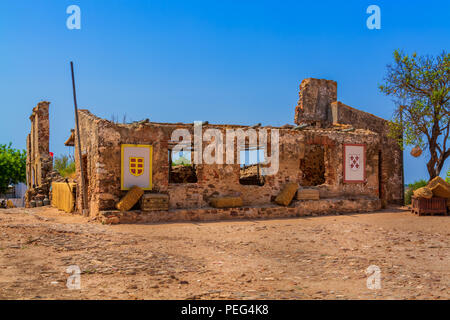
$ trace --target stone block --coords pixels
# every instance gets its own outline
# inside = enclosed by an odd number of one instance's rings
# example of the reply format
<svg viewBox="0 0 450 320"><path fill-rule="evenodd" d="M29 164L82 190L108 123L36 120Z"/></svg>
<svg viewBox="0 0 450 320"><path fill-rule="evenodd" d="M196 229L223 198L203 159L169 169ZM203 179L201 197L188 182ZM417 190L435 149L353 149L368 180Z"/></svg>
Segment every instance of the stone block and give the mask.
<svg viewBox="0 0 450 320"><path fill-rule="evenodd" d="M215 197L210 200L210 202L211 206L215 208L223 208L240 207L243 205L243 201L241 197Z"/></svg>
<svg viewBox="0 0 450 320"><path fill-rule="evenodd" d="M147 193L149 194L144 194L141 198L140 202L140 206L142 211L165 211L169 210L169 197L167 194L153 193Z"/></svg>
<svg viewBox="0 0 450 320"><path fill-rule="evenodd" d="M297 192L297 200L318 200L320 199L320 195L319 190L315 189L307 189L300 188Z"/></svg>

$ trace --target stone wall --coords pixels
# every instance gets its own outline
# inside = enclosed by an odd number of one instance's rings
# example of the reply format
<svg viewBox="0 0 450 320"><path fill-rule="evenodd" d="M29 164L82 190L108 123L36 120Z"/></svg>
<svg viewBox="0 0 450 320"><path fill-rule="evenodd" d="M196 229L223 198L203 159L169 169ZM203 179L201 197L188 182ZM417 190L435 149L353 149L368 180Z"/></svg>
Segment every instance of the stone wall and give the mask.
<svg viewBox="0 0 450 320"><path fill-rule="evenodd" d="M100 186L100 180L101 177L108 174L108 171L103 169L106 164L99 160L99 154L103 151L98 141L99 141L98 124L101 120L85 110L79 110L79 120L81 147L82 162L84 173L85 187L87 191L88 208L94 212L99 211L99 202L107 196L107 191L106 186ZM76 179L77 183L76 188L76 208L79 213L82 213L82 200L80 160L77 136L75 132L75 150L76 174Z"/></svg>
<svg viewBox="0 0 450 320"><path fill-rule="evenodd" d="M239 164L200 164L196 165L198 183L169 183L169 161L168 157L169 143L173 130L183 128L193 132L193 124L166 124L147 122L128 124L117 124L96 117L85 110L79 110L83 153L87 156L88 197L91 215L95 216L100 211L113 209L115 204L126 192L120 190L121 162L121 144L151 144L153 148L152 178L153 186L152 192L169 193L169 205L172 209L208 207L210 198L216 196L241 196L246 206L269 204L287 182L296 182L302 185L303 173L300 167L300 161L304 157L306 146L310 144L321 145L324 150L325 182L320 188L322 197L329 197L365 195L374 198L378 196L377 170L378 164L377 151L379 147L379 135L367 130L358 130L348 133L335 128L323 129L310 129L302 131L278 128L280 133L280 155L279 172L275 175L265 177L264 186L239 184L240 170ZM368 154L367 167L367 181L359 184L343 185L342 180L342 143L363 143L367 145ZM227 128L249 128L243 126L221 125L204 125L203 131L209 128L218 128L225 136ZM273 127L264 127L270 131ZM78 207L81 200L78 196ZM204 149L208 143L203 143Z"/></svg>
<svg viewBox="0 0 450 320"><path fill-rule="evenodd" d="M341 125L348 125L348 129L354 128L359 129L367 129L380 135L380 146L377 156L374 151L373 157L381 158L380 164L381 170L380 181L380 185L378 193L383 201L383 205L390 203L402 204L404 195L403 178L403 153L396 140L388 137L389 130L388 121L363 111L352 108L342 103L337 101L337 83L330 80L308 78L303 80L300 86L299 99L295 114L295 122L298 124L307 124L311 126L326 128Z"/></svg>
<svg viewBox="0 0 450 320"><path fill-rule="evenodd" d="M42 200L45 198L49 198L49 191L53 175L55 174L53 171L53 160L49 152L49 102L45 101L42 101L34 108L30 117L31 125L30 134L27 135L27 152L26 167L27 189L25 197L25 202L26 206L29 206L31 200Z"/></svg>
<svg viewBox="0 0 450 320"><path fill-rule="evenodd" d="M330 116L330 107L331 103L337 100L337 82L330 80L309 78L303 80L300 85L298 105L295 110L295 116L294 121L298 124L312 124L320 126L324 126L331 121Z"/></svg>
<svg viewBox="0 0 450 320"><path fill-rule="evenodd" d="M400 202L402 198L402 184L401 180L402 164L401 152L395 142L387 136L387 122L370 114L354 109L337 102L337 84L333 80L305 79L300 86L299 102L296 109L295 120L296 124L309 124L305 127L285 126L278 128L268 126L256 129L266 129L270 138L270 130L279 129L279 171L274 175L265 176L263 185L246 185L239 182L241 168L239 164L196 164L195 168L197 181L189 183L169 183L169 150L173 144L171 140L172 132L177 129L186 129L193 135L194 125L183 123L157 123L146 120L129 124L118 124L95 116L86 110L79 110L82 155L86 173L86 181L90 215L97 216L102 211L114 209L115 204L126 192L121 190L121 144L142 144L153 145L152 171L153 192L169 194L169 210L208 209L210 198L218 196L241 196L246 207L266 206L270 204L287 182L295 182L300 185L318 189L321 199L351 199L357 197L365 197L372 200L380 199L384 202ZM343 144L364 144L366 148L366 178L364 182L356 183L343 183ZM250 129L246 126L205 124L202 131L212 128L220 130L225 138L227 129ZM81 207L81 196L78 182L77 193L77 208ZM80 178L80 164L76 153L78 181ZM204 149L209 142L203 142ZM235 160L237 155L235 144Z"/></svg>
<svg viewBox="0 0 450 320"><path fill-rule="evenodd" d="M106 223L134 223L154 223L184 221L203 221L226 220L249 219L266 219L315 216L334 214L364 213L381 209L381 200L377 199L362 198L344 199L334 198L332 199L326 199L302 201L297 201L288 207L278 206L273 204L269 204L262 206L257 206L234 208L206 208L184 209L172 209L168 211L161 211L145 212L136 210L127 212L122 212L115 210L111 210L101 211L97 219Z"/></svg>
<svg viewBox="0 0 450 320"><path fill-rule="evenodd" d="M333 124L348 124L355 128L367 128L379 134L381 141L381 147L379 151L381 158L382 175L381 182L381 197L385 203L392 203L403 204L404 190L402 181L403 171L403 164L402 151L396 140L388 137L389 129L388 121L373 115L348 106L340 102L333 102L331 106L332 114Z"/></svg>

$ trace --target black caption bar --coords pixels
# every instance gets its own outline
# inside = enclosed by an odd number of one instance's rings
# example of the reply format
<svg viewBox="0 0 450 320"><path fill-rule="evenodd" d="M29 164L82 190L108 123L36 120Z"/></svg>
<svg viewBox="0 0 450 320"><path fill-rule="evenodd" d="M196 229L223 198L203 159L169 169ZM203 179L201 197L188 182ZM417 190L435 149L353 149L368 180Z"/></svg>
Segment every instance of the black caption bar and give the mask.
<svg viewBox="0 0 450 320"><path fill-rule="evenodd" d="M219 300L175 300L171 301L161 300L131 301L93 301L0 301L0 310L11 309L17 318L22 312L28 313L34 309L42 309L37 312L44 312L48 315L54 314L59 315L61 311L73 318L85 319L87 315L93 319L97 314L103 318L112 314L113 318L128 319L136 318L148 320L159 319L282 319L305 319L312 315L316 318L322 316L342 317L364 319L370 314L370 318L377 317L384 318L388 314L392 315L396 310L403 315L412 314L420 311L430 313L448 310L450 303L446 301L340 301L332 300L322 301L316 300L312 301L304 300L300 301L256 300L229 301ZM58 315L58 319L65 318Z"/></svg>

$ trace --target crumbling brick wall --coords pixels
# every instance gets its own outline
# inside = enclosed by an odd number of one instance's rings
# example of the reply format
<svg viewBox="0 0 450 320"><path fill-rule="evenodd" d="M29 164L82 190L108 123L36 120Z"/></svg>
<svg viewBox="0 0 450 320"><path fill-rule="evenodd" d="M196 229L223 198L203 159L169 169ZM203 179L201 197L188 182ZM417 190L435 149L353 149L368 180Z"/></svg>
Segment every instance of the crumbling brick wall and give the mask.
<svg viewBox="0 0 450 320"><path fill-rule="evenodd" d="M373 154L373 157L379 158L381 156L380 164L381 170L378 193L384 204L391 203L402 204L404 195L403 184L403 158L402 151L396 140L388 136L389 130L388 121L363 111L352 108L337 101L337 83L330 80L308 78L303 80L300 86L298 106L296 107L295 120L296 124L306 124L324 128L345 124L354 129L368 129L380 135L380 147L378 151L378 155Z"/></svg>
<svg viewBox="0 0 450 320"><path fill-rule="evenodd" d="M375 168L367 174L368 179L367 183L343 186L342 179L342 147L342 143L365 143L370 151L377 150L379 141L377 134L366 130L359 130L349 133L334 129L308 129L302 131L278 128L280 133L280 161L278 174L271 176L266 176L264 186L239 184L240 164L196 164L197 183L169 183L169 142L174 129L184 128L193 133L193 124L166 124L147 122L128 124L117 124L96 117L85 110L79 110L81 132L82 148L88 157L86 170L89 181L89 190L88 195L91 215L96 215L99 211L113 209L115 204L126 192L120 190L121 162L120 149L122 144L151 144L153 148L152 176L153 192L169 193L169 208L193 208L209 206L209 199L215 196L238 195L242 197L245 205L261 205L270 203L286 183L291 181L301 184L303 173L300 168L300 161L305 156L306 144L320 144L324 149L325 181L320 187L322 197L338 197L344 195L377 197L377 159L368 159L368 168ZM202 129L217 128L225 135L227 128L249 128L244 126L218 125L205 125ZM208 143L203 143L204 149ZM78 206L81 200L78 196ZM274 129L268 126L268 130Z"/></svg>
<svg viewBox="0 0 450 320"><path fill-rule="evenodd" d="M208 207L210 198L216 196L242 196L245 205L256 206L270 203L288 181L317 188L321 198L337 198L354 199L364 197L372 199L380 197L390 202L394 202L401 198L401 179L402 163L400 154L386 134L387 126L386 121L363 112L346 114L347 109L338 110L338 117L332 106L337 102L337 82L327 80L307 79L302 82L299 102L295 119L298 124L307 123L308 127L304 128L280 127L262 127L269 131L275 129L279 130L279 170L275 175L265 176L263 185L247 185L239 183L241 169L239 163L231 164L195 164L197 181L189 183L169 183L169 150L173 144L171 140L172 132L177 129L186 129L193 135L193 124L175 123L159 123L144 121L128 124L118 124L95 116L86 110L79 110L82 155L84 157L90 215L96 216L101 210L111 210L125 193L120 187L121 167L121 144L148 144L153 146L152 165L152 176L153 192L165 193L169 195L169 207L172 209ZM366 148L366 181L355 183L344 183L343 170L343 144L364 144ZM226 138L226 129L249 129L247 126L205 124L202 132L210 128L219 129ZM303 165L308 159L320 157L317 172ZM380 167L386 180L381 196L379 181ZM389 154L382 154L381 165L379 155L380 150L386 150ZM77 205L80 209L81 197L78 189ZM77 174L79 178L80 164L77 162ZM237 146L233 157L237 159ZM209 144L204 142L203 149Z"/></svg>
<svg viewBox="0 0 450 320"><path fill-rule="evenodd" d="M30 134L27 135L27 156L26 165L27 191L25 195L25 202L26 206L29 206L31 200L42 200L45 198L49 198L49 192L53 174L53 160L49 152L49 102L45 101L42 101L34 108L30 117L31 125Z"/></svg>
<svg viewBox="0 0 450 320"><path fill-rule="evenodd" d="M99 139L98 128L99 119L86 110L79 110L79 120L81 147L81 153L82 163L80 163L78 141L76 132L74 138L75 145L76 181L76 208L79 213L82 213L82 207L81 172L81 165L83 165L85 187L87 191L87 209L98 213L100 199L103 199L107 194L99 183L100 183L99 178L103 175L107 175L107 171L103 169L105 164L99 161L99 155L102 150L98 143Z"/></svg>
<svg viewBox="0 0 450 320"><path fill-rule="evenodd" d="M308 78L302 81L300 85L298 104L295 109L295 113L294 122L297 124L312 124L318 126L323 126L331 122L330 107L331 103L337 100L337 82L331 80Z"/></svg>
<svg viewBox="0 0 450 320"><path fill-rule="evenodd" d="M335 124L348 124L355 128L367 128L379 134L381 141L381 146L379 152L381 155L382 180L381 178L381 198L387 203L392 203L403 204L404 191L402 179L403 173L403 164L402 151L397 141L389 137L389 126L386 120L348 106L340 102L333 102L331 106L333 122Z"/></svg>

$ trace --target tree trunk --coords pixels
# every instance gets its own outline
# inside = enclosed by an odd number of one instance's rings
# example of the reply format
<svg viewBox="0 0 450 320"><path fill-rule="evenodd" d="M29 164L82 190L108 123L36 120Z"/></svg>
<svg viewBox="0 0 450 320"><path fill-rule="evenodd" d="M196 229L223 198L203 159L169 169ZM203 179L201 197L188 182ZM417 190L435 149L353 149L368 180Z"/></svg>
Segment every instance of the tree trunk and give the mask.
<svg viewBox="0 0 450 320"><path fill-rule="evenodd" d="M435 147L433 152L432 152L430 147L430 151L431 157L427 164L427 167L430 178L430 180L434 178L439 175L445 163L445 161L448 157L448 151L443 155L441 154L440 158L436 157L436 152Z"/></svg>
<svg viewBox="0 0 450 320"><path fill-rule="evenodd" d="M430 178L428 179L431 180L437 176L436 174L435 165L435 161L432 159L430 159L427 164L427 167Z"/></svg>
<svg viewBox="0 0 450 320"><path fill-rule="evenodd" d="M446 159L445 154L441 154L438 157L438 150L437 141L440 134L439 125L439 120L437 116L436 107L435 105L435 111L434 120L431 133L431 137L428 139L430 155L430 159L427 164L427 167L430 178L430 180L434 178L439 175L445 160ZM443 152L445 153L445 149ZM444 146L445 147L445 143Z"/></svg>

